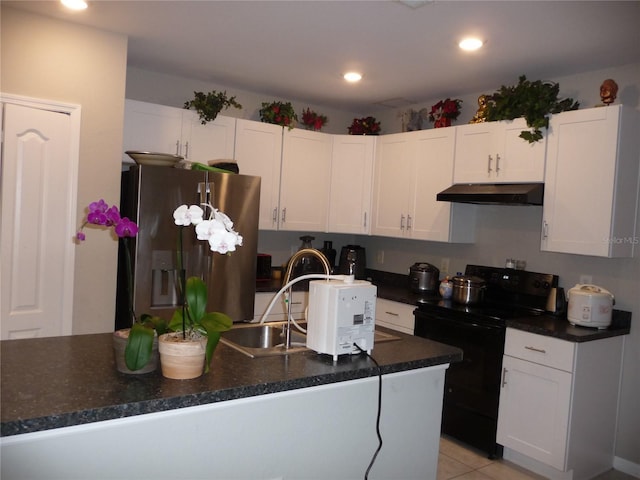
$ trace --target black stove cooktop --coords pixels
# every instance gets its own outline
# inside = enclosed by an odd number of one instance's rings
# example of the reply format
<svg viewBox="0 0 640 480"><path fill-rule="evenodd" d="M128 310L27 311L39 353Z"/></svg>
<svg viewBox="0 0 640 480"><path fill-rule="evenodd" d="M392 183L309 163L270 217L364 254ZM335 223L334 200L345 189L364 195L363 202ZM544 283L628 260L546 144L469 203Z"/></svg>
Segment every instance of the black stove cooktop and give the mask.
<svg viewBox="0 0 640 480"><path fill-rule="evenodd" d="M418 298L417 303L420 310L440 311L440 313L459 314L473 317L491 319L498 321L528 316L540 315L545 313L548 298L553 288L558 287L558 279L557 275L502 268L473 265L468 265L465 270L465 275L482 278L486 283L485 297L482 303L471 305L459 304L450 300L445 300L437 294L427 295Z"/></svg>

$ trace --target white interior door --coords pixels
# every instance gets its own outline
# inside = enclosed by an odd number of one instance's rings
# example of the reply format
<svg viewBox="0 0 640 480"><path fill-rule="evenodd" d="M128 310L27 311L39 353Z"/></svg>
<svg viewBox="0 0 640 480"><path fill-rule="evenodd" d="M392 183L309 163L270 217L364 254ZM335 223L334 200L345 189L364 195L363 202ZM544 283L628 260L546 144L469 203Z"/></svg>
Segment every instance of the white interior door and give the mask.
<svg viewBox="0 0 640 480"><path fill-rule="evenodd" d="M0 308L1 339L54 336L71 333L70 302L73 286L69 281L69 265L73 266L73 251L70 247L75 230L71 213L75 208L75 166L72 135L72 121L69 114L7 103L4 107L4 142L2 146L2 188L0 252L2 262Z"/></svg>

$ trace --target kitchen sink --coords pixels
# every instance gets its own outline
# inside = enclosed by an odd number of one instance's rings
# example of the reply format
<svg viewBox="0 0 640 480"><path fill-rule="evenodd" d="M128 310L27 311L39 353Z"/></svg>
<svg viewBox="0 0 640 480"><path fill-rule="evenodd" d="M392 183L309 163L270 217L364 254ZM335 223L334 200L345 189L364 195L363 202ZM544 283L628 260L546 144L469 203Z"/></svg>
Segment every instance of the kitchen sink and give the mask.
<svg viewBox="0 0 640 480"><path fill-rule="evenodd" d="M284 355L307 351L309 350L306 346L306 335L292 326L291 335L291 346L288 350L284 348L284 341L282 327L284 322L272 322L268 324L248 325L238 325L222 334L220 341L225 344L252 358L279 355ZM376 330L374 334L374 344L388 341L399 340L397 336ZM297 322L304 328L304 322Z"/></svg>

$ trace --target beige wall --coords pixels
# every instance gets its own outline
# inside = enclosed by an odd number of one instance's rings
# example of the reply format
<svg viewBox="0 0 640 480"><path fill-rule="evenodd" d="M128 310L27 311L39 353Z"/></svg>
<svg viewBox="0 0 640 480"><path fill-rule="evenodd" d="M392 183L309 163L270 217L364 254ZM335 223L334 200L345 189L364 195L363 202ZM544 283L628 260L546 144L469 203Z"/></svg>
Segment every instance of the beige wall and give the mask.
<svg viewBox="0 0 640 480"><path fill-rule="evenodd" d="M1 90L6 93L81 105L81 127L78 181L78 225L84 215L84 209L92 201L102 198L109 203L119 204L120 164L121 158L127 47L126 37L78 26L2 6L1 17ZM77 334L113 331L114 323L117 242L104 232L89 232L87 241L76 249L73 332Z"/></svg>

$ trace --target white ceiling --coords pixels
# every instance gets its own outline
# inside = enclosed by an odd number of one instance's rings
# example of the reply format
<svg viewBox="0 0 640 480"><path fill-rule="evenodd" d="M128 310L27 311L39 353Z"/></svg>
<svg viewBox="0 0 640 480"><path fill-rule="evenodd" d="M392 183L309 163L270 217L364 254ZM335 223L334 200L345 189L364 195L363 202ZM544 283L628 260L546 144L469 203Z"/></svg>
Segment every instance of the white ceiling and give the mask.
<svg viewBox="0 0 640 480"><path fill-rule="evenodd" d="M640 62L640 1L452 1L406 2L424 4L415 8L393 1L108 1L89 0L89 8L85 12L68 13L55 1L7 1L3 3L58 18L129 35L128 65L287 98L353 111L370 111L378 103L403 106L431 99L471 92L493 92L503 84L512 85L522 73L532 80L544 80L586 71ZM486 40L486 46L477 53L463 53L456 45L465 34L474 34ZM357 85L348 85L341 78L341 73L353 69L362 71L365 78Z"/></svg>

